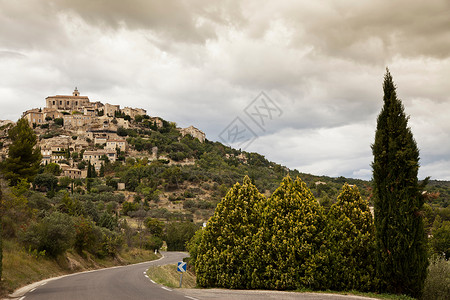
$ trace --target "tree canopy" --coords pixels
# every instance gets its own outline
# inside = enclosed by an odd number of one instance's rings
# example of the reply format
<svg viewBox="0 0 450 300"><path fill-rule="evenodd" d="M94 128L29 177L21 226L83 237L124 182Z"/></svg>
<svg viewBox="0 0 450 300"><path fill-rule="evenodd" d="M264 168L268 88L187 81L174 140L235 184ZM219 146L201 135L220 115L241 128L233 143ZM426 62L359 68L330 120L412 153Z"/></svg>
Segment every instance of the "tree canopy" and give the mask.
<svg viewBox="0 0 450 300"><path fill-rule="evenodd" d="M1 165L2 170L6 179L9 180L10 185L16 185L19 181L20 178L25 178L28 182L32 182L34 177L38 171L42 156L39 148L35 147L37 142L36 135L30 127L26 119L22 118L17 122L16 126L12 127L8 132L9 137L13 143L9 147L8 156Z"/></svg>

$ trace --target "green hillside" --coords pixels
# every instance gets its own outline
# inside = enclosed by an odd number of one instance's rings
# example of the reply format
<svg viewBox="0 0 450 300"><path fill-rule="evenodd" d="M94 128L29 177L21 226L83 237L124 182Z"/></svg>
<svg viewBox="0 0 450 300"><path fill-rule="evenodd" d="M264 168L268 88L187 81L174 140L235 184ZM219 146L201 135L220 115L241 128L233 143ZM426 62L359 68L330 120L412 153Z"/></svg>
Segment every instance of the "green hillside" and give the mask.
<svg viewBox="0 0 450 300"><path fill-rule="evenodd" d="M127 129L119 127L117 134L127 140L130 150L126 153L118 151L118 160L112 163L106 157L101 169L97 171L82 159L84 150L64 149L60 151L63 159L57 163L70 164L81 170L88 170L88 178L72 179L61 175L61 169L54 163L41 166L33 182L22 181L15 187L8 187L5 181L2 186L4 211L2 236L11 245L19 245L32 259L43 257L51 260L70 253L100 259L120 257L126 251L137 249L155 250L165 246L170 250L185 250L185 244L199 227L213 215L216 206L232 185L243 180L246 174L262 194L270 196L288 173L293 178L300 177L307 185L317 200L327 209L335 202L343 184L357 185L363 198L370 200L371 192L371 182L362 180L340 177L319 176L303 173L269 161L263 155L233 149L218 142L207 141L201 142L189 135L182 136L174 123L163 121L161 126L157 126L146 117L131 120L131 126ZM450 221L450 181L431 181L426 188L428 203L425 207L426 225L429 233L443 221ZM61 136L68 136L74 140L78 138L76 132L66 131L59 120L51 120L47 123L33 128L40 141ZM9 142L6 134L8 128L4 128L0 146L5 154ZM88 149L101 149L103 146L87 138ZM15 274L10 270L4 270L4 274ZM13 277L6 280L17 282Z"/></svg>

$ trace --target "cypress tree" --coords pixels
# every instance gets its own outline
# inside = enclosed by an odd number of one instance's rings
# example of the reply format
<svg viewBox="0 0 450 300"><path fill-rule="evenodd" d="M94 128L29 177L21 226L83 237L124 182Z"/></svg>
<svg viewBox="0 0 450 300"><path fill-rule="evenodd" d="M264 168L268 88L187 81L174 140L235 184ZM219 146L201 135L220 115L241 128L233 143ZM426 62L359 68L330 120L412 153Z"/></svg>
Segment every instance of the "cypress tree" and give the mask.
<svg viewBox="0 0 450 300"><path fill-rule="evenodd" d="M105 168L103 163L102 163L100 168L99 175L100 177L104 177Z"/></svg>
<svg viewBox="0 0 450 300"><path fill-rule="evenodd" d="M374 289L377 283L375 273L376 268L375 263L375 231L374 222L369 207L368 201L362 198L356 186L351 186L345 183L336 203L332 205L327 216L327 228L326 230L329 265L328 282L326 288L334 290L350 290L369 291Z"/></svg>
<svg viewBox="0 0 450 300"><path fill-rule="evenodd" d="M419 151L410 128L408 126L408 118L405 114L402 102L397 98L396 89L390 73L387 68L383 85L384 95L383 99L384 105L378 117L375 141L372 147L374 158L372 165L373 171L373 197L374 201L377 253L377 269L381 282L381 289L392 293L407 294L415 297L419 297L423 288L428 263L426 251L426 239L421 212L424 201L421 192L423 186L419 185L417 176L419 167Z"/></svg>
<svg viewBox="0 0 450 300"><path fill-rule="evenodd" d="M87 174L87 178L91 178L93 177L92 174L92 166L90 160L88 163Z"/></svg>
<svg viewBox="0 0 450 300"><path fill-rule="evenodd" d="M3 265L2 261L3 255L3 236L2 238L3 230L3 213L4 211L2 190L1 181L0 184L0 282L2 278L2 273Z"/></svg>
<svg viewBox="0 0 450 300"><path fill-rule="evenodd" d="M249 177L245 176L243 184L236 183L217 206L213 216L209 220L206 227L203 232L195 263L195 267L197 278L197 284L202 287L247 288L251 288L251 278L255 265L253 261L254 253L253 249L254 237L258 230L261 223L261 210L266 199L251 182Z"/></svg>
<svg viewBox="0 0 450 300"><path fill-rule="evenodd" d="M10 185L15 186L20 180L20 178L25 178L28 182L32 182L35 175L37 174L42 157L39 148L35 147L37 143L36 135L30 127L28 122L24 117L17 122L17 124L8 131L8 135L12 142L13 143L9 146L8 157L1 164L1 168L4 174L5 179L9 180Z"/></svg>

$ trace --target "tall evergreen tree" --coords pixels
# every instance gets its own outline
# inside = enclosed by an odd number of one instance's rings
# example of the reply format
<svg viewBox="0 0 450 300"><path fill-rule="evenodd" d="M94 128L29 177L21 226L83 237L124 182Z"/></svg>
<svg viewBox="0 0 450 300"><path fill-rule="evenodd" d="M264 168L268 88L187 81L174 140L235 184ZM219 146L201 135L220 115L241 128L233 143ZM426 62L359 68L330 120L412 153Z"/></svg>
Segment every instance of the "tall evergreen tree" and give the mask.
<svg viewBox="0 0 450 300"><path fill-rule="evenodd" d="M383 99L384 105L378 117L375 141L372 147L374 158L372 165L373 171L373 194L375 213L376 239L378 251L378 262L377 271L382 283L381 288L389 292L406 294L416 297L420 296L424 283L428 263L426 251L426 239L421 212L424 201L421 192L422 186L418 184L419 151L410 128L408 126L408 118L405 114L402 102L397 98L396 89L391 74L387 68L383 85L384 95Z"/></svg>
<svg viewBox="0 0 450 300"><path fill-rule="evenodd" d="M1 181L0 184L0 282L2 278L3 262L2 264L3 252L3 235L2 237L3 231L3 214L4 212L2 188Z"/></svg>
<svg viewBox="0 0 450 300"><path fill-rule="evenodd" d="M254 235L256 234L261 223L261 208L264 206L265 198L251 182L249 177L245 176L243 184L236 183L217 206L214 214L209 220L203 233L201 242L199 247L195 266L197 277L197 285L204 287L247 288L251 288L251 277L255 266L252 260L254 256L255 251L253 251Z"/></svg>
<svg viewBox="0 0 450 300"><path fill-rule="evenodd" d="M26 119L22 118L17 123L17 124L8 131L8 135L12 142L12 143L9 147L8 156L1 165L1 168L4 174L5 179L9 180L10 185L16 185L20 180L20 178L25 178L28 182L32 182L34 177L37 173L42 157L39 148L35 147L37 143L36 135L30 127Z"/></svg>
<svg viewBox="0 0 450 300"><path fill-rule="evenodd" d="M87 178L91 178L93 177L92 174L92 166L90 161L89 159L87 170Z"/></svg>

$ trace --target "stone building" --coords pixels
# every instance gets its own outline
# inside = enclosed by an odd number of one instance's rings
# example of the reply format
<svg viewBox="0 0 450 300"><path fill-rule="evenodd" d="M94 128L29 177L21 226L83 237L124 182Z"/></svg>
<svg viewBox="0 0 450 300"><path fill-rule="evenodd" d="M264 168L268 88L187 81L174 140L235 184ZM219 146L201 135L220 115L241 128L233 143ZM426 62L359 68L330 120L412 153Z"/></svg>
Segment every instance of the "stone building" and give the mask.
<svg viewBox="0 0 450 300"><path fill-rule="evenodd" d="M123 113L125 113L125 115L128 115L132 118L130 119L134 119L136 115L146 115L146 110L139 108L124 107L122 110Z"/></svg>
<svg viewBox="0 0 450 300"><path fill-rule="evenodd" d="M76 87L72 96L62 95L50 96L46 98L46 108L54 108L60 110L74 111L75 110L81 111L85 106L89 106L90 102L88 96L80 96L79 92Z"/></svg>
<svg viewBox="0 0 450 300"><path fill-rule="evenodd" d="M150 122L153 122L158 128L162 128L163 126L163 122L161 118L157 117L150 117Z"/></svg>
<svg viewBox="0 0 450 300"><path fill-rule="evenodd" d="M41 149L42 159L41 164L45 165L49 163L56 163L60 161L68 159L67 158L67 146L63 145L45 145L41 147Z"/></svg>
<svg viewBox="0 0 450 300"><path fill-rule="evenodd" d="M95 136L94 139L94 144L102 145L106 145L108 138L107 136Z"/></svg>
<svg viewBox="0 0 450 300"><path fill-rule="evenodd" d="M42 159L41 164L46 165L52 162L51 158L52 154L51 147L49 146L43 146L45 147L41 147L41 149Z"/></svg>
<svg viewBox="0 0 450 300"><path fill-rule="evenodd" d="M195 138L196 138L202 143L205 141L206 137L205 133L204 133L200 130L196 128L191 125L192 126L190 126L186 128L178 128L179 132L181 133L183 137L186 135L190 135Z"/></svg>
<svg viewBox="0 0 450 300"><path fill-rule="evenodd" d="M128 144L126 140L124 139L111 139L106 141L106 145L105 149L114 150L115 152L116 148L118 148L123 152L127 152L128 150Z"/></svg>
<svg viewBox="0 0 450 300"><path fill-rule="evenodd" d="M83 171L76 168L66 168L63 170L65 178L66 177L68 177L72 179L83 178L87 176L85 174L83 177Z"/></svg>
<svg viewBox="0 0 450 300"><path fill-rule="evenodd" d="M44 123L45 121L45 117L43 112L39 109L35 108L35 109L28 110L23 113L23 117L27 119L30 125L35 124L39 125Z"/></svg>
<svg viewBox="0 0 450 300"><path fill-rule="evenodd" d="M80 127L82 127L86 125L90 125L92 123L93 117L88 115L78 114L74 114L72 115L65 115L63 116L64 122L64 128L67 129L76 129Z"/></svg>
<svg viewBox="0 0 450 300"><path fill-rule="evenodd" d="M90 162L94 166L96 170L99 170L102 164L104 164L104 157L106 156L109 160L111 162L115 162L117 158L116 151L114 150L108 150L104 149L106 150L85 151L83 154L83 160Z"/></svg>
<svg viewBox="0 0 450 300"><path fill-rule="evenodd" d="M63 114L61 112L54 108L48 108L46 107L43 109L44 117L45 118L49 117L53 119L59 118L63 118Z"/></svg>
<svg viewBox="0 0 450 300"><path fill-rule="evenodd" d="M120 105L112 105L108 103L106 103L103 108L104 110L104 115L112 117L114 117L116 111L120 111Z"/></svg>
<svg viewBox="0 0 450 300"><path fill-rule="evenodd" d="M97 115L97 112L94 106L85 106L83 110L84 114L84 115L95 116Z"/></svg>

